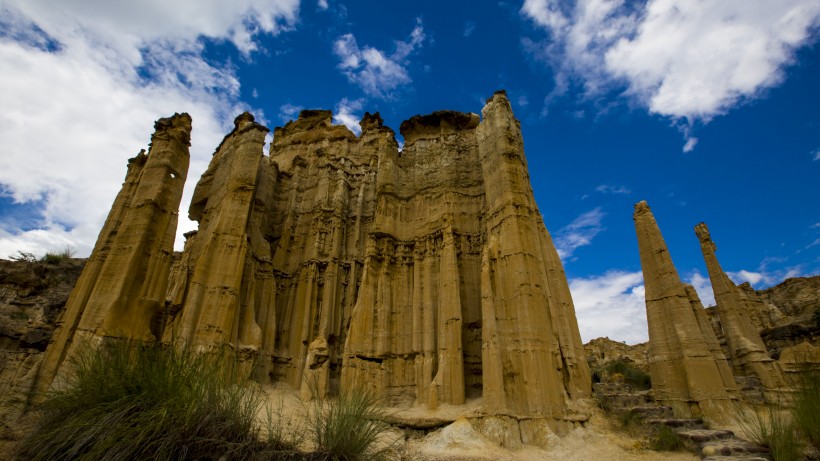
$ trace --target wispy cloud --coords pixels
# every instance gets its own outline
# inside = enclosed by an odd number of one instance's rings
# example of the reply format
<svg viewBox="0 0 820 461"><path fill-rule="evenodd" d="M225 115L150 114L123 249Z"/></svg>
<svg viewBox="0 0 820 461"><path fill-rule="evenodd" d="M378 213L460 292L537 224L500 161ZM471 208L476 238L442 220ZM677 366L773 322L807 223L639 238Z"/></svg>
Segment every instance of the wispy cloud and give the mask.
<svg viewBox="0 0 820 461"><path fill-rule="evenodd" d="M645 291L641 272L609 271L604 274L591 277L570 279L569 283L581 335L584 342L600 337L606 336L613 340L624 341L631 344L647 341L648 335L645 306Z"/></svg>
<svg viewBox="0 0 820 461"><path fill-rule="evenodd" d="M328 1L329 0L318 0L317 3L317 8L322 11L327 10L329 6Z"/></svg>
<svg viewBox="0 0 820 461"><path fill-rule="evenodd" d="M20 250L38 253L68 245L78 248L78 256L88 255L125 173L126 160L147 145L154 120L183 111L190 113L194 121L189 178L195 178L204 171L211 154L235 115L248 108L239 102L239 82L230 63L204 59L203 36L232 44L250 60L261 35L274 35L295 26L298 14L298 0L265 1L249 0L228 3L212 0L186 5L166 2L63 2L57 4L11 0L0 5L0 55L0 100L4 101L0 121L0 142L4 147L0 162L0 186L15 204L39 204L40 219L37 228L21 228L11 221L0 219L0 258ZM192 229L195 224L181 217L179 233ZM196 179L189 180L182 204L189 200ZM45 136L56 128L60 127L60 136Z"/></svg>
<svg viewBox="0 0 820 461"><path fill-rule="evenodd" d="M600 193L605 194L611 194L626 195L631 194L631 190L623 186L616 186L604 184L600 184L602 185L597 186L595 190Z"/></svg>
<svg viewBox="0 0 820 461"><path fill-rule="evenodd" d="M676 123L690 127L696 122L707 122L742 102L759 97L764 89L778 85L784 79L784 68L793 62L795 49L818 40L812 31L820 18L820 4L815 0L788 0L772 2L750 2L742 0L709 0L694 2L679 0L650 0L646 2L626 2L622 0L580 0L569 2L554 0L526 0L521 10L523 15L549 35L543 40L524 39L523 45L534 57L547 63L555 71L555 86L546 103L566 92L574 82L580 82L588 97L597 97L617 88L652 113L671 118ZM684 152L694 149L696 141L688 128L682 131L686 140Z"/></svg>
<svg viewBox="0 0 820 461"><path fill-rule="evenodd" d="M394 51L390 54L369 46L360 47L354 35L350 33L341 36L336 39L333 46L334 52L340 60L338 67L348 79L352 83L356 84L369 96L385 99L393 98L397 89L402 86L412 82L407 67L410 55L423 46L426 37L421 19L417 17L416 24L406 41L394 41Z"/></svg>
<svg viewBox="0 0 820 461"><path fill-rule="evenodd" d="M817 148L812 154L813 161L820 161L820 148Z"/></svg>
<svg viewBox="0 0 820 461"><path fill-rule="evenodd" d="M472 35L476 28L476 23L472 21L467 21L464 26L463 35L465 37L469 37Z"/></svg>
<svg viewBox="0 0 820 461"><path fill-rule="evenodd" d="M280 106L278 115L280 120L284 123L286 123L289 121L297 119L299 114L304 108L304 107L300 105L296 105L289 103L287 103Z"/></svg>
<svg viewBox="0 0 820 461"><path fill-rule="evenodd" d="M361 128L360 124L361 116L353 114L362 110L364 99L359 99L351 100L344 98L336 104L334 112L333 121L338 124L342 124L346 126L358 136L361 132Z"/></svg>
<svg viewBox="0 0 820 461"><path fill-rule="evenodd" d="M558 230L555 235L554 241L559 257L563 260L570 258L576 249L580 247L590 245L594 237L605 229L601 224L602 219L606 214L598 207L580 215L568 225Z"/></svg>

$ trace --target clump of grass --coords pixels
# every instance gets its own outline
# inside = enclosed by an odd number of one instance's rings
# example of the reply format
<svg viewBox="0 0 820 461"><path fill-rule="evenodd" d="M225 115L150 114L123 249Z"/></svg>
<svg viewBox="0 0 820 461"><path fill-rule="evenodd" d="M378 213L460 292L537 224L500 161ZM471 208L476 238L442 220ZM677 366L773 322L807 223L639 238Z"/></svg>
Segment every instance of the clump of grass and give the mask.
<svg viewBox="0 0 820 461"><path fill-rule="evenodd" d="M224 455L229 459L258 459L271 456L274 451L292 448L271 438L268 443L261 442L255 420L263 398L260 387L242 381L237 374L237 363L231 353L200 354L187 347L165 347L125 341L113 341L98 348L84 347L69 363L71 371L64 388L51 394L43 405L43 417L39 425L23 443L19 458L29 460L100 460L153 459L157 460L216 459Z"/></svg>
<svg viewBox="0 0 820 461"><path fill-rule="evenodd" d="M315 451L328 459L352 461L385 459L392 451L392 445L384 443L390 427L385 421L386 415L378 399L373 393L362 390L342 391L335 399L318 399L308 415L308 430L315 447Z"/></svg>
<svg viewBox="0 0 820 461"><path fill-rule="evenodd" d="M660 451L676 451L683 448L683 444L674 429L665 425L661 425L660 427L651 438L650 442L650 446L653 450Z"/></svg>
<svg viewBox="0 0 820 461"><path fill-rule="evenodd" d="M804 436L809 443L816 448L820 449L820 369L810 367L807 361L798 375L796 382L796 392L794 396L792 412L794 423L796 427Z"/></svg>
<svg viewBox="0 0 820 461"><path fill-rule="evenodd" d="M618 418L620 423L623 428L628 428L637 424L642 421L641 415L631 409L620 414Z"/></svg>
<svg viewBox="0 0 820 461"><path fill-rule="evenodd" d="M797 461L803 459L800 447L801 443L792 421L788 415L781 412L769 405L762 411L758 409L750 410L737 405L735 409L738 424L750 441L756 444L769 447L773 461Z"/></svg>
<svg viewBox="0 0 820 461"><path fill-rule="evenodd" d="M39 261L49 264L59 264L72 258L77 251L69 246L65 246L62 250L53 252L51 251L46 252L44 256Z"/></svg>

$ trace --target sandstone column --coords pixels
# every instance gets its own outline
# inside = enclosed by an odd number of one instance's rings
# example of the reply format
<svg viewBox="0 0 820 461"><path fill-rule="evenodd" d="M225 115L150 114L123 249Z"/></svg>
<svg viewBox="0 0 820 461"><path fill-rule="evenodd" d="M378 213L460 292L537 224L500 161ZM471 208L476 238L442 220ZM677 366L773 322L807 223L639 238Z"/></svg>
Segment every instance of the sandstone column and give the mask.
<svg viewBox="0 0 820 461"><path fill-rule="evenodd" d="M583 351L567 283L556 252L544 227L531 190L519 124L513 115L505 92L497 92L482 110L483 119L476 130L476 134L485 184L487 209L484 218L487 228L487 245L482 260L482 323L485 408L492 412L510 411L514 414L559 418L565 414L568 397L588 395L590 391L590 375Z"/></svg>
<svg viewBox="0 0 820 461"><path fill-rule="evenodd" d="M705 223L699 223L695 228L695 232L700 242L709 275L717 306L717 311L729 349L733 366L737 374L757 377L763 386L771 390L785 387L781 370L777 362L770 357L758 332L751 322L748 312L753 309L745 303L747 298L723 271L716 257L716 246L711 239L708 228Z"/></svg>
<svg viewBox="0 0 820 461"><path fill-rule="evenodd" d="M44 357L37 386L42 391L48 386L66 358L81 340L95 343L106 337L130 338L143 341L156 340L167 289L180 200L188 169L191 119L187 113L157 120L148 155L143 151L129 161L125 182L115 201L90 257L71 295Z"/></svg>
<svg viewBox="0 0 820 461"><path fill-rule="evenodd" d="M716 339L705 319L702 306L693 289L687 289L680 279L654 217L646 201L635 204L634 218L645 285L646 308L649 333L649 363L653 392L657 399L673 407L676 412L688 416L694 413L706 413L712 417L720 417L720 402L733 398L737 391L734 381Z"/></svg>

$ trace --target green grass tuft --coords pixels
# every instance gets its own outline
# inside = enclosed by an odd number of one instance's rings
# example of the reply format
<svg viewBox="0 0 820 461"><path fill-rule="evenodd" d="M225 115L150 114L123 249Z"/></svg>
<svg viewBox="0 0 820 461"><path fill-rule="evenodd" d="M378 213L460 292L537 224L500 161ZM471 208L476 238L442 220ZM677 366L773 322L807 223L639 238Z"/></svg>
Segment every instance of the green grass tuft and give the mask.
<svg viewBox="0 0 820 461"><path fill-rule="evenodd" d="M258 385L242 381L237 374L237 365L231 353L200 354L187 347L171 348L126 341L113 341L98 348L84 347L69 363L71 370L65 387L49 396L43 407L43 417L39 425L23 443L19 458L29 460L110 460L149 459L160 460L215 459L225 455L229 459L272 459L277 450L294 448L275 440L262 443L255 419L264 397Z"/></svg>
<svg viewBox="0 0 820 461"><path fill-rule="evenodd" d="M318 399L308 414L308 429L317 453L324 455L327 459L352 461L384 459L392 453L392 444L385 443L390 426L384 422L386 414L381 408L379 399L370 392L359 390L341 392L335 399Z"/></svg>
<svg viewBox="0 0 820 461"><path fill-rule="evenodd" d="M804 436L809 443L816 448L820 450L820 371L816 368L812 368L807 364L798 375L796 386L797 391L794 397L792 413L795 426Z"/></svg>
<svg viewBox="0 0 820 461"><path fill-rule="evenodd" d="M660 451L676 451L682 449L684 446L677 433L673 428L662 424L655 434L651 437L650 446L653 450Z"/></svg>
<svg viewBox="0 0 820 461"><path fill-rule="evenodd" d="M772 406L768 406L764 409L747 409L738 405L735 409L737 422L750 441L756 444L769 447L773 461L797 461L802 460L801 443L794 425L789 415L779 411Z"/></svg>

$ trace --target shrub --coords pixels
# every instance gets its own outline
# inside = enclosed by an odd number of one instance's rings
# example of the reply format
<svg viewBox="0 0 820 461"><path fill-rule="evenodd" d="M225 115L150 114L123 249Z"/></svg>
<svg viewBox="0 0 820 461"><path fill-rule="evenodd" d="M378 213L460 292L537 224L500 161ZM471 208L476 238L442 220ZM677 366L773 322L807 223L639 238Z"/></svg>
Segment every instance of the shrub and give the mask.
<svg viewBox="0 0 820 461"><path fill-rule="evenodd" d="M13 261L28 262L36 262L35 254L21 251L18 251L17 253L9 256L9 259Z"/></svg>
<svg viewBox="0 0 820 461"><path fill-rule="evenodd" d="M802 459L800 444L794 425L788 416L780 412L772 406L767 406L765 410L749 410L742 407L738 404L735 408L738 424L750 441L759 445L769 447L773 461L797 461Z"/></svg>
<svg viewBox="0 0 820 461"><path fill-rule="evenodd" d="M623 375L623 379L625 383L632 385L636 388L642 390L647 390L651 388L651 380L650 375L636 368L629 363L623 360L618 360L608 364L604 368L610 375L619 374Z"/></svg>
<svg viewBox="0 0 820 461"><path fill-rule="evenodd" d="M124 341L113 341L98 348L80 347L80 352L70 359L66 387L49 395L43 406L43 416L39 425L22 444L20 459L35 460L216 459L226 454L229 459L258 459L271 456L276 450L290 447L260 442L255 418L264 397L259 387L242 381L237 374L237 364L232 353L200 354L187 347L175 348Z"/></svg>
<svg viewBox="0 0 820 461"><path fill-rule="evenodd" d="M662 425L652 437L650 443L651 449L658 451L676 451L683 448L683 444L675 430L668 426Z"/></svg>
<svg viewBox="0 0 820 461"><path fill-rule="evenodd" d="M390 427L385 421L387 415L381 408L379 400L370 392L359 390L341 392L336 399L318 399L308 414L308 430L317 452L332 460L376 460L386 458L392 451L392 446L384 443Z"/></svg>

